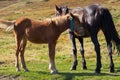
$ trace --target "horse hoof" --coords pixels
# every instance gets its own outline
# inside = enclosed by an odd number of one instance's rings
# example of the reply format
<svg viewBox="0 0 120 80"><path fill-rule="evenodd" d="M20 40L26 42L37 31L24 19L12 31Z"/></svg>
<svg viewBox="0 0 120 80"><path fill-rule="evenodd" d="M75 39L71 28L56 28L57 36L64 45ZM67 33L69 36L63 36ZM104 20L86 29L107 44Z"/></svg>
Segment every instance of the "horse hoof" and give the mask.
<svg viewBox="0 0 120 80"><path fill-rule="evenodd" d="M87 70L87 67L85 66L81 69L86 70Z"/></svg>
<svg viewBox="0 0 120 80"><path fill-rule="evenodd" d="M24 69L25 72L29 72L29 70L28 69Z"/></svg>
<svg viewBox="0 0 120 80"><path fill-rule="evenodd" d="M73 68L69 69L72 71L73 70L77 70Z"/></svg>
<svg viewBox="0 0 120 80"><path fill-rule="evenodd" d="M110 73L114 73L115 72L113 68L112 70L111 68Z"/></svg>
<svg viewBox="0 0 120 80"><path fill-rule="evenodd" d="M56 69L55 71L51 71L51 74L58 74L58 71Z"/></svg>
<svg viewBox="0 0 120 80"><path fill-rule="evenodd" d="M96 74L100 74L100 71L95 71L94 73Z"/></svg>
<svg viewBox="0 0 120 80"><path fill-rule="evenodd" d="M73 67L69 70L73 71L71 70L76 70L76 67Z"/></svg>

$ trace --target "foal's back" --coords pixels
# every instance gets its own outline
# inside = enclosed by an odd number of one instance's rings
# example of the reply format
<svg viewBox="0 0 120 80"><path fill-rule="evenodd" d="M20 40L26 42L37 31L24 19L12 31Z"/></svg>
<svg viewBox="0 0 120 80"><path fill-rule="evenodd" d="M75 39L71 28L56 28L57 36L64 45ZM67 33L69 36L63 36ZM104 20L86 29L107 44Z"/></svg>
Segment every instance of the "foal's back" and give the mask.
<svg viewBox="0 0 120 80"><path fill-rule="evenodd" d="M28 40L34 43L48 43L52 41L57 41L55 40L59 37L60 33L67 29L68 27L65 26L65 28L64 28L64 24L67 24L64 22L68 22L66 21L68 16L67 14L66 16L51 18L53 19L42 20L44 21L34 20L29 18L23 17L25 18L21 18L17 20L16 20L14 28L15 35L19 37L19 38L23 38L23 37ZM61 30L63 31L60 31Z"/></svg>
<svg viewBox="0 0 120 80"><path fill-rule="evenodd" d="M23 17L25 18L21 18L16 21L15 25L14 30L16 34L17 35L22 37L23 36L29 40L30 41L34 43L47 43L48 41L48 36L53 32L51 28L53 27L50 27L55 25L51 25L51 24L50 20L43 21L35 20L29 18Z"/></svg>

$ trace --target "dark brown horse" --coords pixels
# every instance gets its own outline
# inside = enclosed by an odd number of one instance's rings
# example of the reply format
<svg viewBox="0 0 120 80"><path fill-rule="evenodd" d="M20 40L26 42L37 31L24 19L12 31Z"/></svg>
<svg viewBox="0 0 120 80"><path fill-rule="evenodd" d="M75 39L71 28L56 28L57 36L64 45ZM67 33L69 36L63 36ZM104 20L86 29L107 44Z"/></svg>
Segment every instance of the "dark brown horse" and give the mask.
<svg viewBox="0 0 120 80"><path fill-rule="evenodd" d="M51 71L51 73L57 73L57 70L55 64L55 59L54 61L55 55L55 47L58 39L61 33L68 29L69 27L70 29L70 22L71 18L74 25L75 26L80 27L77 25L81 25L80 23L77 15L72 14L68 15L70 14L63 16L61 16L57 17L42 21L35 20L28 18L21 18L19 19L14 22L4 21L0 21L2 23L10 26L10 24L14 24L13 29L14 27L14 33L16 41L16 47L17 47L15 55L16 55L16 60L15 64L17 72L18 71L20 71L19 62L19 54L20 56L20 57L23 69L26 71L28 71L28 70L25 63L24 55L25 47L27 43L27 41L28 41L39 44L42 43L47 43L49 48L49 57L50 61L49 64L49 68Z"/></svg>
<svg viewBox="0 0 120 80"><path fill-rule="evenodd" d="M116 45L119 52L120 54L120 40L118 34L116 30L113 22L112 17L108 9L98 4L92 4L94 5L90 5L83 8L78 7L73 9L69 9L68 7L60 7L56 6L56 13L57 11L56 15L65 15L70 12L74 13L79 14L79 19L82 25L80 26L82 27L84 32L83 31L82 35L76 35L74 31L72 30L69 31L70 35L70 38L72 42L73 46L74 61L73 65L71 69L74 70L76 70L76 67L78 63L77 60L77 52L75 39L76 37L79 41L81 45L80 52L81 50L82 59L83 69L87 69L86 64L85 58L84 55L83 38L86 37L91 37L91 39L93 43L95 46L96 56L97 54L96 58L97 62L96 61L96 66L95 73L100 73L101 69L101 63L100 46L98 40L97 35L100 29L102 30L105 36L105 37L107 44L108 51L110 60L110 72L114 72L114 64L112 58L112 45L111 41L114 41Z"/></svg>
<svg viewBox="0 0 120 80"><path fill-rule="evenodd" d="M80 43L80 52L82 56L82 69L87 69L86 62L84 55L84 49L83 40L83 36L81 36L74 33L76 32L74 32L70 29L69 28L70 39L72 43L73 51L74 59L73 66L72 64L71 70L76 70L76 66L78 65L77 56L77 51L75 38L77 38ZM81 10L83 10L83 9L79 7L72 9L71 9L66 6L59 6L59 7L56 5L55 4L56 10L55 15L58 16L62 16L68 14L70 12L77 13L78 14L82 14L81 17L83 14ZM84 35L84 32L83 32L80 34ZM82 20L82 19L81 18L81 20ZM87 35L86 36L87 38Z"/></svg>

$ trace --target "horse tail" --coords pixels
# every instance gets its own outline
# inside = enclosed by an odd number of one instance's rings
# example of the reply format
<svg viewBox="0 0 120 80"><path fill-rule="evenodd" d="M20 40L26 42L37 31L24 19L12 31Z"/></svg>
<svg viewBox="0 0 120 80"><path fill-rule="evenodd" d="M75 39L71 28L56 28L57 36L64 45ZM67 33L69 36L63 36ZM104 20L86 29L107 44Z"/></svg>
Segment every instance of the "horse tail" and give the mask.
<svg viewBox="0 0 120 80"><path fill-rule="evenodd" d="M111 14L107 8L103 9L103 27L104 27L106 32L109 32L106 34L110 35L111 41L114 42L117 48L118 54L120 54L120 38L116 30L114 23L112 19L112 15Z"/></svg>
<svg viewBox="0 0 120 80"><path fill-rule="evenodd" d="M6 31L10 31L13 30L15 22L16 21L12 21L0 20L0 28L2 29L6 29Z"/></svg>

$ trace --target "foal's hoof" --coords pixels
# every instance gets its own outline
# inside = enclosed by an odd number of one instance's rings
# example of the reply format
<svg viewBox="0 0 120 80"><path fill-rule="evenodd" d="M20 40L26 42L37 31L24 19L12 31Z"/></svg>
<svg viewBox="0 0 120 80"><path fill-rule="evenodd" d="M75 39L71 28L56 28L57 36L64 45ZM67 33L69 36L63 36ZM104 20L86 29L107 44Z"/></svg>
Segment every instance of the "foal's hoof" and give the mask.
<svg viewBox="0 0 120 80"><path fill-rule="evenodd" d="M21 69L16 69L16 72L19 72L20 70Z"/></svg>
<svg viewBox="0 0 120 80"><path fill-rule="evenodd" d="M58 74L58 71L56 69L55 71L51 71L51 74Z"/></svg>

